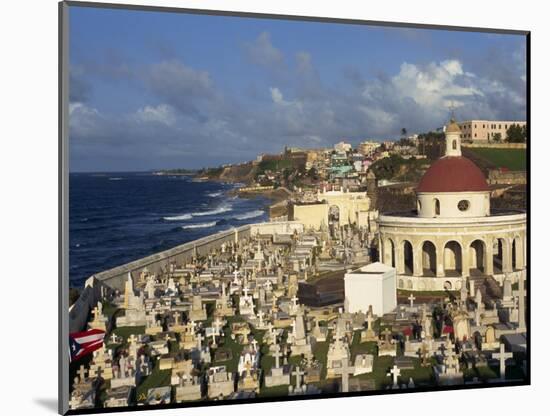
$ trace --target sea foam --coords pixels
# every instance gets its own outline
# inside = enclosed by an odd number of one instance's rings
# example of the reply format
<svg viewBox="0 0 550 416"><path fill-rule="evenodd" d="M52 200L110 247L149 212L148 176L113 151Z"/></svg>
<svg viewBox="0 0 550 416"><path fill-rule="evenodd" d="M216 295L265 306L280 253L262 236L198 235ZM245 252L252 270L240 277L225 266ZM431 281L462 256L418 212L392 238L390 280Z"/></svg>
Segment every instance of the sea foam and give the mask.
<svg viewBox="0 0 550 416"><path fill-rule="evenodd" d="M183 229L191 229L206 228L210 228L216 226L217 222L216 221L212 221L212 222L203 223L193 224L186 225L181 227Z"/></svg>
<svg viewBox="0 0 550 416"><path fill-rule="evenodd" d="M260 210L255 210L239 215L235 216L235 219L239 220L243 220L255 218L263 215L264 213L264 211Z"/></svg>

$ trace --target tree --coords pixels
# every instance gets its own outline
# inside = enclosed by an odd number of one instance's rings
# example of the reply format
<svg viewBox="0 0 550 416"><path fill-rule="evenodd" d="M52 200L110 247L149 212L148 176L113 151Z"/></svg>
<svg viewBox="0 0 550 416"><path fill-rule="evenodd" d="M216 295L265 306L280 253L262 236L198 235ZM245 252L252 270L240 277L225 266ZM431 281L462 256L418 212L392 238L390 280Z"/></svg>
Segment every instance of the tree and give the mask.
<svg viewBox="0 0 550 416"><path fill-rule="evenodd" d="M500 142L502 138L502 137L501 133L495 133L494 137L493 135L493 140L496 142Z"/></svg>
<svg viewBox="0 0 550 416"><path fill-rule="evenodd" d="M512 124L507 130L506 134L507 136L506 140L510 143L524 143L526 140L526 130L525 126L522 127L516 124Z"/></svg>
<svg viewBox="0 0 550 416"><path fill-rule="evenodd" d="M401 134L404 138L407 134L407 129L403 127L401 130Z"/></svg>

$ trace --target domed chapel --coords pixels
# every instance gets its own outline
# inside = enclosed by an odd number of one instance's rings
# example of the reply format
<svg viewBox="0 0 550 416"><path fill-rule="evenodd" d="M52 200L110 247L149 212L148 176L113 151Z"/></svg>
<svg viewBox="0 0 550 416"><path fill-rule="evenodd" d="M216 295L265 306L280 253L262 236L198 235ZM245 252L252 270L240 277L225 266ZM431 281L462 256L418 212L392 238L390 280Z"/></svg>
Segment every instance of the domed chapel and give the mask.
<svg viewBox="0 0 550 416"><path fill-rule="evenodd" d="M475 277L492 276L501 283L507 277L514 282L525 272L526 244L526 212L518 210L492 210L490 204L490 190L483 172L470 160L462 156L461 147L460 128L452 118L445 129L445 155L430 166L416 187L416 210L411 212L390 212L381 214L379 218L380 244L380 261L397 269L397 288L422 291L439 290L459 290L469 276Z"/></svg>

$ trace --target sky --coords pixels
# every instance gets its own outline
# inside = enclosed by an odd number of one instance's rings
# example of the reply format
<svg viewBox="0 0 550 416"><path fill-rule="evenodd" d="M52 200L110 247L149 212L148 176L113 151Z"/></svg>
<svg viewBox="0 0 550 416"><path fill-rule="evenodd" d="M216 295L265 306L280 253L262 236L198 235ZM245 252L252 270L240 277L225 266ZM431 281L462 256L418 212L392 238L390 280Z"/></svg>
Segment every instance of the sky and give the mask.
<svg viewBox="0 0 550 416"><path fill-rule="evenodd" d="M252 160L260 153L279 153L286 146L317 148L332 145L342 139L356 144L365 139L399 139L403 127L411 134L429 131L442 126L449 118L451 105L458 120L479 119L524 120L526 116L526 39L519 35L481 33L220 16L209 16L144 11L100 9L70 6L69 60L70 64L69 111L70 172L139 171L168 168L198 168Z"/></svg>

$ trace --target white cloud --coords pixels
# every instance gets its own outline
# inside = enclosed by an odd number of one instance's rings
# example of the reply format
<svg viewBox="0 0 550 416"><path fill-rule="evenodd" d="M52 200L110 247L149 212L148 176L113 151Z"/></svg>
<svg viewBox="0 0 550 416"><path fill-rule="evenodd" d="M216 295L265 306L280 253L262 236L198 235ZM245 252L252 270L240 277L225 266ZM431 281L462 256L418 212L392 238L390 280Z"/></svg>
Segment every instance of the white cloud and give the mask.
<svg viewBox="0 0 550 416"><path fill-rule="evenodd" d="M460 105L460 99L465 97L482 96L483 94L473 83L471 79L472 75L465 76L461 62L457 60L447 60L437 63L433 62L424 67L406 62L401 65L400 72L392 78L391 82L395 88L395 92L402 97L407 97L412 99L418 104L428 110L434 110L445 106L446 100L450 97L454 98ZM367 88L366 94L370 93Z"/></svg>
<svg viewBox="0 0 550 416"><path fill-rule="evenodd" d="M170 126L174 125L176 121L176 114L174 110L171 106L165 104L161 104L155 107L153 106L146 106L137 110L135 117L138 122L153 122L160 123L165 125Z"/></svg>
<svg viewBox="0 0 550 416"><path fill-rule="evenodd" d="M245 47L251 60L256 64L269 67L278 66L284 62L284 54L272 44L270 34L267 32L262 32L254 41L245 43Z"/></svg>
<svg viewBox="0 0 550 416"><path fill-rule="evenodd" d="M276 87L270 87L270 91L272 100L275 104L283 104L285 103L282 92Z"/></svg>

